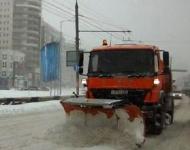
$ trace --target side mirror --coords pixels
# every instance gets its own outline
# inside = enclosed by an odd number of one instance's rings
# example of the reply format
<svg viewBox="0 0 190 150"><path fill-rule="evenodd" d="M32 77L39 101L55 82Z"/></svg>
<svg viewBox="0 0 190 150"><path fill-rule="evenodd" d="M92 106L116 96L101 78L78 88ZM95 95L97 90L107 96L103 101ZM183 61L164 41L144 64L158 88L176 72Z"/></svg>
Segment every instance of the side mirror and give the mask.
<svg viewBox="0 0 190 150"><path fill-rule="evenodd" d="M77 52L75 51L67 51L66 54L66 66L69 67L74 67L74 70L78 72L80 73L78 74L83 74L83 66L84 56L84 52L82 51ZM78 55L78 59L77 57Z"/></svg>
<svg viewBox="0 0 190 150"><path fill-rule="evenodd" d="M169 52L164 51L163 54L164 68L164 72L167 73L169 72L169 62L170 64L169 59Z"/></svg>
<svg viewBox="0 0 190 150"><path fill-rule="evenodd" d="M163 57L164 65L168 67L169 67L169 52L164 51L163 53Z"/></svg>
<svg viewBox="0 0 190 150"><path fill-rule="evenodd" d="M85 52L81 51L79 53L79 60L78 64L79 68L79 74L83 74L83 65L84 57L84 53Z"/></svg>
<svg viewBox="0 0 190 150"><path fill-rule="evenodd" d="M79 67L83 66L84 56L83 50L82 52L81 50L79 53L79 65L78 63Z"/></svg>

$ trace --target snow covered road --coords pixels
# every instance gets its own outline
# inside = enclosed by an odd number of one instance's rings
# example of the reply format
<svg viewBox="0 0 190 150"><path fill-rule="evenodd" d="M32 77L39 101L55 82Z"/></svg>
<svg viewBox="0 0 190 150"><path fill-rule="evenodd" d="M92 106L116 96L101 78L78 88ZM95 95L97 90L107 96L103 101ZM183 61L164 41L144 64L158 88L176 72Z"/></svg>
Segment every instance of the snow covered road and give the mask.
<svg viewBox="0 0 190 150"><path fill-rule="evenodd" d="M106 129L107 128L92 131L90 132L82 128L79 130L74 127L69 125L65 125L65 116L61 106L60 107L59 101L51 101L49 102L43 102L32 104L26 104L18 106L0 106L0 150L101 150L132 150L136 149L135 145L131 142L130 138L110 128ZM175 123L171 126L164 130L163 134L159 136L154 136L148 137L146 142L142 150L155 150L159 149L166 150L190 150L190 141L189 143L190 135L190 99L186 97L182 100L175 100L178 104L176 108L175 117Z"/></svg>

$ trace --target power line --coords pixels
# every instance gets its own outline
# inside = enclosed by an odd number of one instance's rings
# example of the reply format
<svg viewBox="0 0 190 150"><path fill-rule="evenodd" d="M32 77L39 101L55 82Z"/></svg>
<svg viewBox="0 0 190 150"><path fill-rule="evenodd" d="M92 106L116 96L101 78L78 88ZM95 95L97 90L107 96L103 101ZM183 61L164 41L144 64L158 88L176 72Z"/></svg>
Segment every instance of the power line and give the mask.
<svg viewBox="0 0 190 150"><path fill-rule="evenodd" d="M98 37L104 39L105 37L100 33L95 33ZM88 24L84 22L85 23L80 26L84 26L89 28L90 28L92 27ZM84 24L85 24L86 25L84 25Z"/></svg>
<svg viewBox="0 0 190 150"><path fill-rule="evenodd" d="M51 10L52 14L56 15L58 17L64 19L62 18L66 18L70 19L71 17L75 17L70 15L69 15L64 12L60 10L57 10L54 6L50 6L45 4L44 6L43 4L42 8L45 8L45 11L49 13L50 13Z"/></svg>
<svg viewBox="0 0 190 150"><path fill-rule="evenodd" d="M86 23L86 24L90 24L89 25L99 29L100 30L104 30L102 28L97 25L92 23L88 20L89 21L85 20L84 19L84 18L80 19ZM44 7L48 7L46 10L48 11L49 8L54 7L52 8L54 11L55 12L51 11L54 15L55 15L59 17L61 17L61 14L57 14L57 11L53 8L58 8L53 5L51 7L49 6L44 5ZM121 40L121 39L114 35L110 33L107 33L117 39ZM60 8L59 10L61 11L63 9ZM67 17L68 17L68 16L67 15ZM87 18L85 18L85 19L86 19Z"/></svg>
<svg viewBox="0 0 190 150"><path fill-rule="evenodd" d="M63 14L63 13L65 14L66 12L67 16L68 17L72 16L73 18L73 14L70 12L66 11L58 6L54 4L47 2L43 3L46 4L43 6L47 8L45 8L47 12L49 8L53 14L61 18L61 14ZM93 19L92 18L90 19L89 17L83 16L83 18L81 18L81 21L85 22L86 24L90 24L89 25L94 27L102 31L104 31L104 29L103 29L98 25L96 24L98 23L93 23L94 21L92 22ZM122 40L121 38L111 33L106 33L112 36L116 39ZM58 8L59 12L63 12L60 14L61 13L57 14L57 10ZM53 8L53 12L52 10Z"/></svg>
<svg viewBox="0 0 190 150"><path fill-rule="evenodd" d="M73 12L74 14L74 9L65 5L65 4L59 2L55 0L52 1L55 2L60 5L67 9L68 10Z"/></svg>
<svg viewBox="0 0 190 150"><path fill-rule="evenodd" d="M63 18L64 17L60 14L62 13L56 13L56 11L53 11L44 6L43 5L43 9L49 13L50 13L56 16L57 17ZM74 42L74 40L75 42L74 37L67 35L64 33L64 37L67 37L67 41L70 41ZM68 19L70 19L69 17ZM70 40L68 40L68 39L69 39Z"/></svg>
<svg viewBox="0 0 190 150"><path fill-rule="evenodd" d="M97 18L98 17L99 18L101 15L102 17L103 15L104 20L105 18L109 18L103 14L101 14L100 13L99 11L94 10L87 8L89 7L84 4L84 3L80 5L80 8L84 10L85 9L89 12L94 16ZM100 15L100 16L97 15L98 14L100 14Z"/></svg>
<svg viewBox="0 0 190 150"><path fill-rule="evenodd" d="M107 25L111 26L115 28L121 29L124 30L120 27L115 25L102 21L89 17L82 15L80 15L80 16L93 21L96 21L97 23L100 22ZM57 4L61 5L65 8L68 9L68 10L73 12L73 9L69 7L65 6L65 4L60 3L56 1ZM68 13L68 11L64 10L65 11ZM56 8L59 8L58 7L57 5ZM59 6L60 9L64 9L62 8L60 8ZM48 2L47 2L47 3L51 4ZM55 4L53 5L55 6ZM90 10L90 9L89 8L89 10Z"/></svg>
<svg viewBox="0 0 190 150"><path fill-rule="evenodd" d="M94 27L100 30L100 31L104 31L104 29L103 29L97 25L90 22L88 21L90 20L86 21L88 20L84 20L84 18L81 18L82 21L84 21ZM122 40L121 38L116 36L116 35L111 34L111 33L108 32L106 33L112 36L117 39Z"/></svg>
<svg viewBox="0 0 190 150"><path fill-rule="evenodd" d="M50 13L58 17L63 19L63 15L62 15L56 11L52 11L52 9L47 8L49 7L43 6L42 9L46 11L48 13ZM68 19L69 19L69 18L68 17Z"/></svg>
<svg viewBox="0 0 190 150"><path fill-rule="evenodd" d="M93 18L83 15L80 15L80 17L84 17L84 18L97 22L95 23L100 23L113 27L117 29L122 29L123 31L124 27L123 28L113 24L108 23L104 21L103 21Z"/></svg>
<svg viewBox="0 0 190 150"><path fill-rule="evenodd" d="M45 1L44 0L44 4L46 4L56 8L57 9L62 11L66 13L71 16L73 16L75 15L71 12L59 7L59 6L56 5L52 3Z"/></svg>
<svg viewBox="0 0 190 150"><path fill-rule="evenodd" d="M132 32L128 30L81 30L78 32L99 32L112 33L110 32L117 33L121 33Z"/></svg>
<svg viewBox="0 0 190 150"><path fill-rule="evenodd" d="M49 9L50 7L43 6L43 9L49 13L50 13L56 16L57 17L59 17L63 19L63 14L62 16L63 13L62 12L58 13L57 12L55 9ZM71 37L69 38L73 39L75 38L67 35L67 37ZM71 17L67 18L64 19L71 19ZM65 35L65 34L64 33L64 35Z"/></svg>
<svg viewBox="0 0 190 150"><path fill-rule="evenodd" d="M118 25L106 22L101 20L95 19L96 18L98 18L101 16L104 17L101 19L105 20L106 17L109 21L111 19L107 16L106 16L98 11L94 10L92 12L92 9L89 9L86 5L85 7L84 2L81 6L80 4L80 7L83 11L85 9L93 15L91 16L95 16L96 17L94 18L92 18L87 16L82 15L80 15L84 17L88 17L88 19L90 19L95 20L104 24L106 24L110 26L114 27L118 29L123 29L121 30L125 29L124 25ZM96 14L100 14L100 16L99 16Z"/></svg>

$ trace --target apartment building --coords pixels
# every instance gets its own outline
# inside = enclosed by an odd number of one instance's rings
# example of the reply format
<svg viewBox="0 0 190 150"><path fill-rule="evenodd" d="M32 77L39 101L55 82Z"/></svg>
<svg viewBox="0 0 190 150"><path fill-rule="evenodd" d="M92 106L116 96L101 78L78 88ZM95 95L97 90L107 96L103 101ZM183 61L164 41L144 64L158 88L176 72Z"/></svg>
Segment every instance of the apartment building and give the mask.
<svg viewBox="0 0 190 150"><path fill-rule="evenodd" d="M13 78L16 81L20 76L24 77L25 69L25 54L21 52L13 50L7 49L3 50L2 48L0 51L0 83L0 88L6 87L4 88L9 88L13 86Z"/></svg>
<svg viewBox="0 0 190 150"><path fill-rule="evenodd" d="M13 23L13 37L12 35L13 41L13 46L12 44L13 49L18 50L22 52L26 55L26 60L27 60L26 64L28 71L32 70L34 71L38 66L39 68L39 62L40 42L40 36L41 16L41 0L14 0Z"/></svg>
<svg viewBox="0 0 190 150"><path fill-rule="evenodd" d="M25 63L27 72L26 77L29 73L32 81L32 85L39 83L39 71L40 41L40 37L41 15L41 0L0 0L0 50L10 49L18 51L24 53L26 62Z"/></svg>
<svg viewBox="0 0 190 150"><path fill-rule="evenodd" d="M13 13L14 1L12 0L0 0L0 50L3 49L12 49L12 40L13 24Z"/></svg>

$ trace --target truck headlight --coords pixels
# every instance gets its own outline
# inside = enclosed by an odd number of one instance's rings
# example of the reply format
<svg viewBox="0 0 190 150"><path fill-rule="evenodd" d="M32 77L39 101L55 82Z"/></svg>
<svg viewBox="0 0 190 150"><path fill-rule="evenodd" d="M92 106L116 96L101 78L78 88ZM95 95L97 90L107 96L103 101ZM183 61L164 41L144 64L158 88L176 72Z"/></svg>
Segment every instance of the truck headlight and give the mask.
<svg viewBox="0 0 190 150"><path fill-rule="evenodd" d="M87 85L87 80L86 79L82 79L82 82L81 82L84 87L88 86Z"/></svg>
<svg viewBox="0 0 190 150"><path fill-rule="evenodd" d="M160 84L160 80L158 78L154 79L154 83L153 81L154 85L159 85Z"/></svg>

